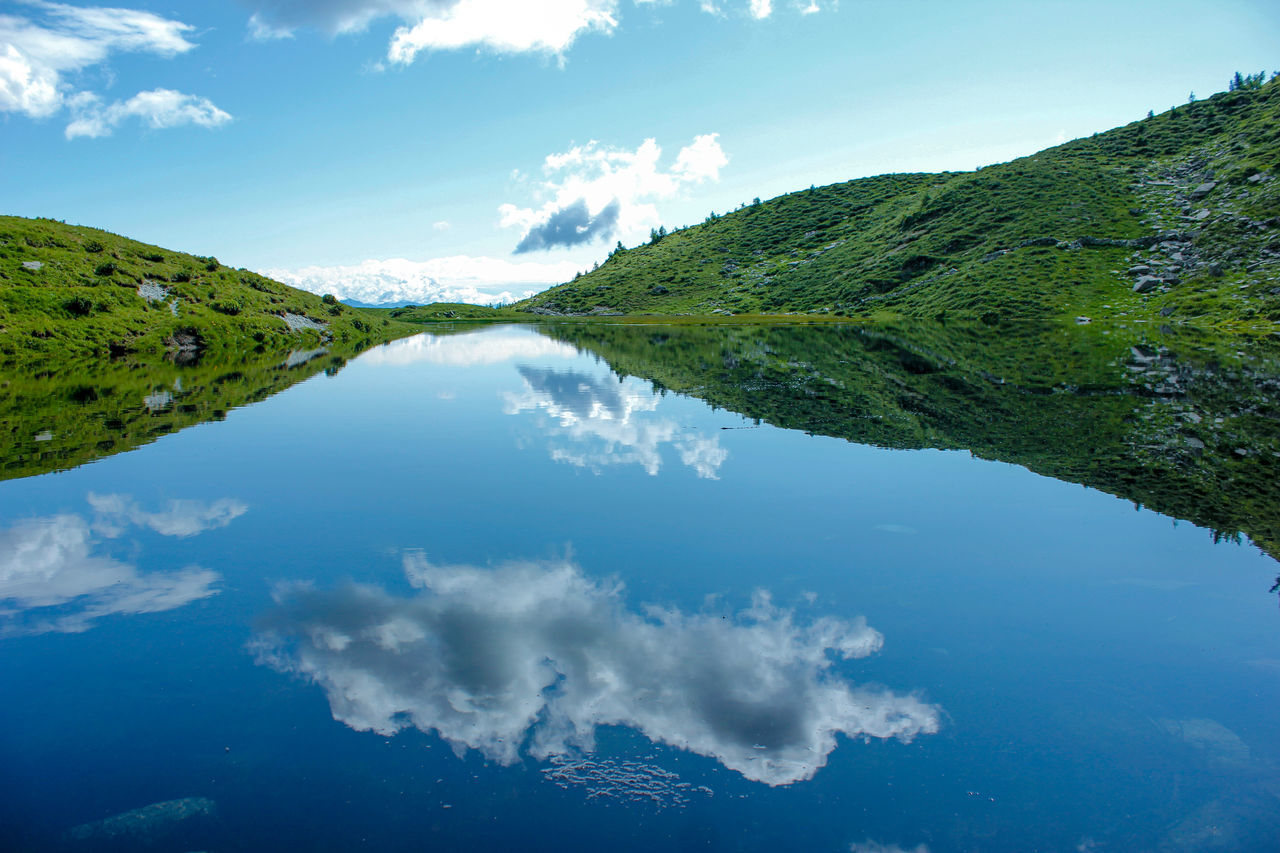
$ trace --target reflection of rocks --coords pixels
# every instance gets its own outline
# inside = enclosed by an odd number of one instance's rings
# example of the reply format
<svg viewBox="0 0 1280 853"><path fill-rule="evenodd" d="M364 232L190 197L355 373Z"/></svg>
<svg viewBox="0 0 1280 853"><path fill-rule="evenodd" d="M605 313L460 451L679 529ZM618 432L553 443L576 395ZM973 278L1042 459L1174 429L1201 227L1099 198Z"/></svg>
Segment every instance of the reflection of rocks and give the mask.
<svg viewBox="0 0 1280 853"><path fill-rule="evenodd" d="M666 443L676 450L683 464L693 469L701 478L716 479L718 470L729 454L720 446L718 436L683 434L673 420L648 415L656 409L660 399L652 389L633 380L622 381L614 374L595 376L583 372L521 367L519 371L528 386L524 394L507 396L507 413L514 414L529 411L542 412L557 423L547 428L553 435L571 438L572 446L551 448L552 459L595 470L608 465L639 464L651 475L657 475L662 465L661 447Z"/></svg>
<svg viewBox="0 0 1280 853"><path fill-rule="evenodd" d="M881 648L882 636L862 622L822 618L804 626L760 593L750 608L735 615L695 614L649 606L643 615L624 610L620 587L593 582L571 563L512 563L493 570L431 566L418 554L405 557L406 575L425 593L405 600L367 586L327 592L301 587L284 590L257 646L261 661L315 681L326 691L335 718L357 729L389 734L408 726L438 733L460 752L472 748L501 763L513 763L523 751L539 759L591 752L597 725L627 726L655 741L711 757L752 780L779 785L812 778L836 746L836 736L910 739L939 730L939 710L913 696L850 684L830 671L835 660L866 657Z"/></svg>
<svg viewBox="0 0 1280 853"><path fill-rule="evenodd" d="M72 828L65 833L65 840L75 849L90 847L95 850L138 849L155 849L163 844L168 849L202 829L206 829L210 820L216 815L217 807L215 801L202 797L193 797L156 803ZM172 849L184 849L178 845Z"/></svg>

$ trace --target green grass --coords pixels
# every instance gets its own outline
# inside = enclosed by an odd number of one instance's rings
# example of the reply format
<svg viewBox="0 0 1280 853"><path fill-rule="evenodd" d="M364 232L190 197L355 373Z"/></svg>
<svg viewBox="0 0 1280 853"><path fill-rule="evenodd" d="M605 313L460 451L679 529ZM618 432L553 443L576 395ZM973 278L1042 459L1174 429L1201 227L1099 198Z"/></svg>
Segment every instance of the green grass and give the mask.
<svg viewBox="0 0 1280 853"><path fill-rule="evenodd" d="M966 173L884 175L795 192L716 217L637 247L616 252L596 270L516 304L521 310L567 315L616 314L774 314L794 312L840 316L898 315L935 318L1073 319L1077 316L1158 318L1162 309L1181 320L1266 329L1280 321L1280 293L1274 292L1280 265L1280 181L1249 182L1251 175L1280 172L1280 82L1234 91L1020 159ZM1127 270L1149 247L1107 244L1138 240L1148 243L1161 231L1188 233L1202 263L1165 292L1137 295ZM1168 173L1181 181L1180 193L1211 176L1220 186L1197 206L1209 210L1208 219L1192 220L1151 182ZM1208 262L1218 263L1221 275L1209 273Z"/></svg>
<svg viewBox="0 0 1280 853"><path fill-rule="evenodd" d="M88 356L100 358L173 352L182 341L197 341L203 351L216 358L284 351L326 343L355 348L416 332L417 328L393 319L386 310L352 308L244 270L228 268L213 258L189 255L149 245L103 231L49 220L0 217L0 362L22 362L38 355L62 360ZM294 330L282 319L286 313L309 319L324 328Z"/></svg>

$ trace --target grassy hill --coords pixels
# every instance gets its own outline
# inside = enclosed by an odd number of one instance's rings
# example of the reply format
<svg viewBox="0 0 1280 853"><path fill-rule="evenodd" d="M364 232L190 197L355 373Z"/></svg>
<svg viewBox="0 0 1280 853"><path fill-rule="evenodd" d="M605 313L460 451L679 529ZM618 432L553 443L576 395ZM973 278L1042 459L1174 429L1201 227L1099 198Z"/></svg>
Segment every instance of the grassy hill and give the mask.
<svg viewBox="0 0 1280 853"><path fill-rule="evenodd" d="M923 317L1048 318L1165 317L1270 328L1280 317L1280 80L1264 84L1258 76L1243 87L1016 160L965 173L886 175L804 190L742 208L614 253L599 268L516 305L537 314L747 314L805 312L849 317L885 313Z"/></svg>
<svg viewBox="0 0 1280 853"><path fill-rule="evenodd" d="M244 270L225 267L214 258L189 255L148 245L100 230L45 219L0 216L0 364L50 358L57 360L86 356L118 358L132 353L147 354L167 353L174 361L192 361L207 353L216 357L279 352L330 344L356 348L418 331L393 319L386 310L352 308Z"/></svg>

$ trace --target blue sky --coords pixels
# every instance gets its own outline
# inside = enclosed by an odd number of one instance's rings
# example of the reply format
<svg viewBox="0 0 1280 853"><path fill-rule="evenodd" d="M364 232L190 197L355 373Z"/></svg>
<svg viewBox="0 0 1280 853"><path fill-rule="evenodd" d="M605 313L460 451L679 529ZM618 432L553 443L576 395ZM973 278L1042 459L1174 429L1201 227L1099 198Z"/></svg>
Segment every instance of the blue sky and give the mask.
<svg viewBox="0 0 1280 853"><path fill-rule="evenodd" d="M97 226L169 248L209 255L317 290L354 298L485 300L557 283L602 258L617 240L634 246L658 223L670 228L789 190L885 172L976 168L1117 125L1224 88L1231 73L1280 67L1280 5L1273 2L864 2L821 0L255 0L173 3L124 0L117 6L0 1L0 212Z"/></svg>

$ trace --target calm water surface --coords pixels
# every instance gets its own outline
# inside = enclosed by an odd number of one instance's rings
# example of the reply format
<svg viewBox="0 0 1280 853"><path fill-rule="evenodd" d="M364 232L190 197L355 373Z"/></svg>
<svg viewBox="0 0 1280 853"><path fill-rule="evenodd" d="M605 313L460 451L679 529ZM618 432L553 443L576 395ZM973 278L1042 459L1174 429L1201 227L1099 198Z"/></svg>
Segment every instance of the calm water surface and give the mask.
<svg viewBox="0 0 1280 853"><path fill-rule="evenodd" d="M955 450L892 450L771 426L616 373L599 357L526 327L401 340L227 417L70 471L0 483L0 847L23 850L503 849L939 851L1275 850L1280 836L1280 611L1267 589L1278 568L1269 556L1105 493Z"/></svg>

